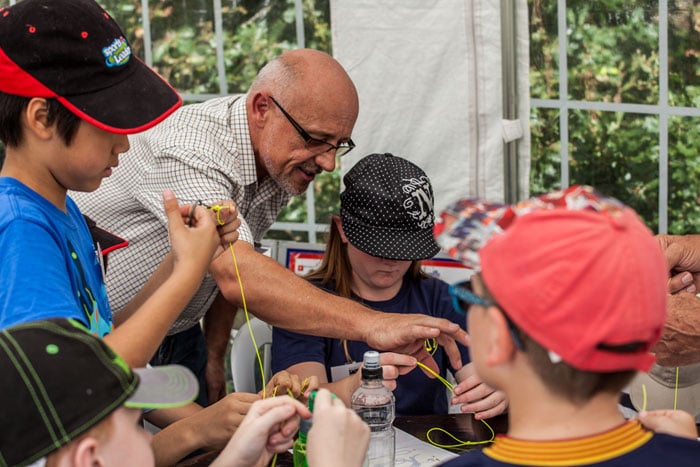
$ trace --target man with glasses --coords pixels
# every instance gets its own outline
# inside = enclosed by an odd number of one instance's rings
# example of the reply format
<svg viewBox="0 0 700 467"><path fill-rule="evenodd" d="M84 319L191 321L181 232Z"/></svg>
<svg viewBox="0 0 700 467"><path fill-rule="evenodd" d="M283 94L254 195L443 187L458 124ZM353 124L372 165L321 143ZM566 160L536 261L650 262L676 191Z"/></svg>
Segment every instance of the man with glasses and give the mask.
<svg viewBox="0 0 700 467"><path fill-rule="evenodd" d="M130 241L130 246L111 254L106 282L117 324L129 311L120 309L144 283L167 250L167 232L156 195L164 186L175 190L182 202L213 204L222 199L231 199L236 203L241 221L240 239L211 262L210 273L165 340L153 364L180 363L190 367L203 381L205 370L212 382L208 399L217 401L223 388L223 358L234 315L232 305L242 307L244 298L249 311L272 324L303 333L365 341L382 350L397 350L416 355L421 360L432 361L423 348L424 338L437 336L452 358L460 359L454 340L466 343L466 334L451 322L422 315L385 316L352 301L323 292L254 249L292 195L303 194L318 173L334 170L336 155L344 155L355 146L350 136L358 114L358 97L353 82L339 63L323 52L303 49L286 52L262 68L246 95L227 96L184 107L153 129L130 139L131 149L120 161L120 165L95 193L75 196L81 209L101 226ZM209 357L199 323L206 312L205 331ZM205 405L206 396L197 399Z"/></svg>

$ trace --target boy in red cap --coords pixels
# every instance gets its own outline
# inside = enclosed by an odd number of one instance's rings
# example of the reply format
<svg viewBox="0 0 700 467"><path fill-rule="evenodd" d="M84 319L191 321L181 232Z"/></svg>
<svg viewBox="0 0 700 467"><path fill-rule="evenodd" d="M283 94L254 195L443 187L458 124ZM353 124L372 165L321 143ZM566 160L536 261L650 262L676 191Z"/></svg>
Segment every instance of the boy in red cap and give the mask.
<svg viewBox="0 0 700 467"><path fill-rule="evenodd" d="M653 235L632 210L613 199L600 196L589 187L576 186L510 206L461 199L443 212L442 223L436 228L437 240L443 250L476 270L470 283L454 284L451 289L456 307L466 313L471 339L470 354L484 382L505 392L510 402L508 434L498 436L492 445L482 451L466 454L444 464L451 466L566 465L627 466L661 465L692 466L700 459L700 443L648 431L636 420L625 420L618 408L620 393L638 371L647 371L655 360L649 350L659 338L664 325L667 277L665 260Z"/></svg>

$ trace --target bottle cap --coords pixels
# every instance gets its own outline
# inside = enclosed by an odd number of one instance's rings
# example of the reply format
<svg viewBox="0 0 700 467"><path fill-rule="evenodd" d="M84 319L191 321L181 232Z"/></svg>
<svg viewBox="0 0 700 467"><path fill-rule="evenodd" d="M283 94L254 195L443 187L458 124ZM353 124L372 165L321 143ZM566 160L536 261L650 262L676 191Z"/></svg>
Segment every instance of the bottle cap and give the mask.
<svg viewBox="0 0 700 467"><path fill-rule="evenodd" d="M366 351L363 356L363 364L361 372L362 378L364 380L383 380L383 370L380 364L379 359L379 353L376 351Z"/></svg>
<svg viewBox="0 0 700 467"><path fill-rule="evenodd" d="M363 358L363 367L369 369L373 369L380 368L379 357L379 352L375 351L365 351Z"/></svg>

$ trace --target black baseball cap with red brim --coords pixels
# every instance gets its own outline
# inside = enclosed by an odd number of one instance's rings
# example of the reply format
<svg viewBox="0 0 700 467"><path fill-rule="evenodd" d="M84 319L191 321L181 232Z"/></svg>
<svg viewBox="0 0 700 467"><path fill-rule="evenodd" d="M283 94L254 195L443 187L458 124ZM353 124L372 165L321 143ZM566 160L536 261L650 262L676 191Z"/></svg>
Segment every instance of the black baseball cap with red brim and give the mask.
<svg viewBox="0 0 700 467"><path fill-rule="evenodd" d="M180 96L165 80L133 54L125 35L109 14L93 0L24 0L12 6L0 9L0 92L26 97L55 98L78 117L103 130L119 134L130 134L146 130L166 118L182 104Z"/></svg>

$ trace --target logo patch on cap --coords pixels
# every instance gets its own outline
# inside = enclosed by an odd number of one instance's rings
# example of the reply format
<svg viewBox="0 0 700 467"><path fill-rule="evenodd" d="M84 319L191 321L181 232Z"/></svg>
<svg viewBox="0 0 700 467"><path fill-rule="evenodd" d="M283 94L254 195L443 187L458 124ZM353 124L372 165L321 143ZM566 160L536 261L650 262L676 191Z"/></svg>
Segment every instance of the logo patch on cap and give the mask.
<svg viewBox="0 0 700 467"><path fill-rule="evenodd" d="M102 52L105 57L105 62L108 67L120 66L125 65L129 61L131 54L131 49L126 40L122 35L121 37L117 38L108 46L103 48Z"/></svg>
<svg viewBox="0 0 700 467"><path fill-rule="evenodd" d="M402 191L410 196L404 199L403 206L410 217L416 220L417 224L420 229L432 229L433 223L433 202L431 192L429 178L425 175L417 178L402 179L403 184Z"/></svg>

